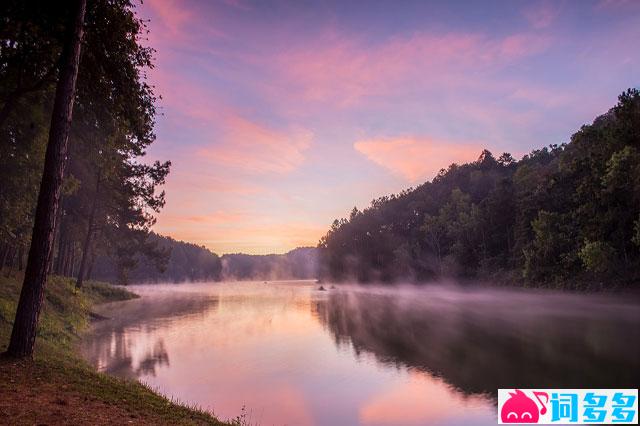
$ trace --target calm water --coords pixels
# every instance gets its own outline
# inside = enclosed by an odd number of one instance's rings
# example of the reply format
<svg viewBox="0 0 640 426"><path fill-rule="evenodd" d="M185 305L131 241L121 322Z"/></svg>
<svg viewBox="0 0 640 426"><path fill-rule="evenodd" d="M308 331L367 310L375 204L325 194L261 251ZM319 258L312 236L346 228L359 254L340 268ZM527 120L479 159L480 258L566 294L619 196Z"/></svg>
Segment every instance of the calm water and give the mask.
<svg viewBox="0 0 640 426"><path fill-rule="evenodd" d="M143 298L101 306L99 312L111 319L98 322L82 344L83 355L100 370L123 377L134 377L175 398L207 408L222 418L236 417L246 405L246 419L256 425L496 425L495 394L498 387L630 387L636 387L640 381L640 306L637 299L491 290L464 290L451 287L401 288L396 289L344 287L323 292L310 282L132 286Z"/></svg>

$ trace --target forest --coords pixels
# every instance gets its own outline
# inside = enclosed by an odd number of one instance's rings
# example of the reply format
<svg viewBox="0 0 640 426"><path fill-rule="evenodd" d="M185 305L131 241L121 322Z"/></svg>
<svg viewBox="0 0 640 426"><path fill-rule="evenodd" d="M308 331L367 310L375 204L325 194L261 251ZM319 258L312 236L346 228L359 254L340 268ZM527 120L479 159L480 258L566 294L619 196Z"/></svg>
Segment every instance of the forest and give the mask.
<svg viewBox="0 0 640 426"><path fill-rule="evenodd" d="M172 280L183 280L193 276L210 276L211 262L216 263L215 255L203 253L202 265L197 264L196 256L170 256L170 249L178 243L150 235L156 216L164 205L164 192L159 190L170 170L170 161L147 162L145 152L155 139L154 128L158 95L147 81L146 74L154 65L154 50L141 43L147 32L146 23L136 15L134 4L127 0L88 2L84 22L83 50L79 60L73 116L70 126L66 168L57 213L50 272L60 275L77 277L78 286L95 272L123 283L130 282L129 274L142 259L149 279L168 268ZM75 8L74 2L11 2L2 3L0 13L2 17L0 59L0 189L0 267L23 270L30 244L56 88L69 19Z"/></svg>
<svg viewBox="0 0 640 426"><path fill-rule="evenodd" d="M375 199L363 212L354 207L348 218L335 221L320 242L320 275L325 279L342 281L354 279L361 282L426 281L446 278L511 283L516 285L590 289L636 286L640 278L640 92L635 88L620 94L618 104L572 135L569 142L537 149L517 161L507 152L497 158L486 149L475 162L451 166L441 170L433 180L400 193Z"/></svg>

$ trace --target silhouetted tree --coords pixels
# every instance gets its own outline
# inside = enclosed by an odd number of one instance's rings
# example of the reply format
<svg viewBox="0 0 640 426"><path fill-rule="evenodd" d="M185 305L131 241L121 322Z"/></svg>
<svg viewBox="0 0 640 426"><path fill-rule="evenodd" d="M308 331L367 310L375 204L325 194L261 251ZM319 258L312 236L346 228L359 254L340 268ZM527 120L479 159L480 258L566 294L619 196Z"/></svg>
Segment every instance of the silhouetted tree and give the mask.
<svg viewBox="0 0 640 426"><path fill-rule="evenodd" d="M86 0L78 0L77 9L69 26L69 38L64 46L55 97L44 167L38 200L30 249L21 293L8 349L9 354L16 357L32 356L39 316L42 307L44 292L52 249L59 201L66 159L69 130L70 129L83 33L83 29L86 6Z"/></svg>

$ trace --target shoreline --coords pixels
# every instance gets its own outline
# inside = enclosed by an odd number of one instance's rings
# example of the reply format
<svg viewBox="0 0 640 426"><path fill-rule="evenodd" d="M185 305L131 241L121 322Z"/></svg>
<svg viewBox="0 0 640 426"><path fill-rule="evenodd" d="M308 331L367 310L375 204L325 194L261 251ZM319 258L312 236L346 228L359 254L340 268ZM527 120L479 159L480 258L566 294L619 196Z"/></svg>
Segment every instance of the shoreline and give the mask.
<svg viewBox="0 0 640 426"><path fill-rule="evenodd" d="M89 281L81 291L75 290L73 279L56 276L51 276L47 285L45 306L41 315L34 358L30 360L19 360L0 354L0 424L22 425L45 424L93 425L122 424L152 425L157 424L194 425L240 425L240 419L223 422L204 410L169 399L136 380L126 380L96 371L77 352L77 343L83 332L87 331L96 314L91 309L97 304L138 298L135 294L119 286ZM0 347L3 352L6 347L11 331L11 324L22 281L22 273L3 270L0 277Z"/></svg>

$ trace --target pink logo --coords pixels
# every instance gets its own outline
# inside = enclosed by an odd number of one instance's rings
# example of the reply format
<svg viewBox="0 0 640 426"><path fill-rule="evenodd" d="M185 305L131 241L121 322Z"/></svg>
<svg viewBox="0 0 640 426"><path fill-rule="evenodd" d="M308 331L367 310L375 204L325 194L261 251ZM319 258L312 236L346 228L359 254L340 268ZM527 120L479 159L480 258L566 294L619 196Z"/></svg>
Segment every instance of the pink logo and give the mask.
<svg viewBox="0 0 640 426"><path fill-rule="evenodd" d="M539 411L538 405L530 398L525 395L521 390L516 389L515 392L509 392L510 397L503 405L501 412L501 419L503 423L537 423L539 419L540 414L544 415L547 410L545 405L548 401L548 394L545 392L533 392L534 396L540 404L541 408ZM545 402L543 403L540 398L541 396L545 396Z"/></svg>

